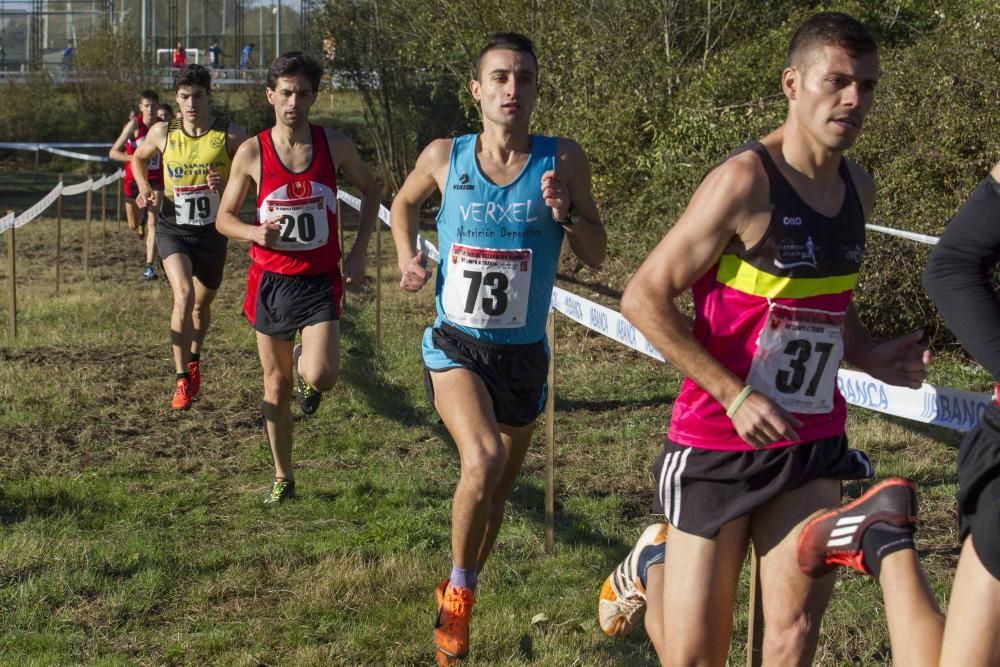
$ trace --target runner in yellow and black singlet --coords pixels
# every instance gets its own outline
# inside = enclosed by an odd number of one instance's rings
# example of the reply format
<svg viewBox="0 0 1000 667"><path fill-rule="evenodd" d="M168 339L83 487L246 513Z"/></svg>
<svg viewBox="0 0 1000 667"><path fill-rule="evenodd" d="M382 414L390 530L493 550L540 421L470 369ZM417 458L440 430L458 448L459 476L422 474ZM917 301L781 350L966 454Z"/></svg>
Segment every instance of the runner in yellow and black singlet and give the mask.
<svg viewBox="0 0 1000 667"><path fill-rule="evenodd" d="M214 228L221 192L228 177L232 156L246 137L242 128L217 117L210 111L211 76L204 67L189 64L176 78L176 97L181 113L181 118L153 127L133 157L134 174L141 193L136 202L141 206L161 206L156 229L157 242L174 298L171 320L172 348L177 378L172 405L173 409L187 409L201 388L200 352L211 318L211 305L222 278L228 240ZM159 202L147 178L147 163L157 150L163 155L164 185L163 201Z"/></svg>

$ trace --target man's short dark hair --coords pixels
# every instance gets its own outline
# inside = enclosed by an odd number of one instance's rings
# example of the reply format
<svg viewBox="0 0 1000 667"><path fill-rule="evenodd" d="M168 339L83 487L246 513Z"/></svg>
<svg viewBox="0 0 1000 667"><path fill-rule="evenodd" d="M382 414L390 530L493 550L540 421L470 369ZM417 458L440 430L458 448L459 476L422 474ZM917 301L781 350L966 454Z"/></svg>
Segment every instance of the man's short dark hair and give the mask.
<svg viewBox="0 0 1000 667"><path fill-rule="evenodd" d="M823 12L814 15L801 24L790 42L786 56L786 67L803 64L803 57L818 46L837 46L842 48L855 58L869 54L877 54L878 46L871 34L863 24L848 14L837 12Z"/></svg>
<svg viewBox="0 0 1000 667"><path fill-rule="evenodd" d="M159 96L157 92L151 89L146 89L141 92L139 96L139 100L147 99L152 101L155 103L159 103Z"/></svg>
<svg viewBox="0 0 1000 667"><path fill-rule="evenodd" d="M301 75L308 80L314 93L318 92L323 73L323 66L315 59L301 51L295 51L280 55L270 66L267 77L267 88L275 90L279 78L290 77Z"/></svg>
<svg viewBox="0 0 1000 667"><path fill-rule="evenodd" d="M211 73L204 67L197 64L187 64L179 73L175 81L175 90L183 86L200 86L209 91L211 90Z"/></svg>
<svg viewBox="0 0 1000 667"><path fill-rule="evenodd" d="M482 61L486 53L495 50L509 50L519 52L523 52L531 55L537 67L537 56L532 42L529 38L522 34L514 32L507 32L503 33L494 33L489 36L486 44L480 52L477 61L475 73L477 80L481 73Z"/></svg>

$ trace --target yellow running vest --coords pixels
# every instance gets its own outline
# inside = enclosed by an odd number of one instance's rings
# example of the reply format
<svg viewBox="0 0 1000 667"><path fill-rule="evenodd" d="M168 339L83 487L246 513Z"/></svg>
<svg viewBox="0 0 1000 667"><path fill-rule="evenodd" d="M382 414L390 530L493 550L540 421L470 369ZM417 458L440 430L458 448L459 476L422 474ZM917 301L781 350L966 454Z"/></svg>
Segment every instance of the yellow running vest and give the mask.
<svg viewBox="0 0 1000 667"><path fill-rule="evenodd" d="M207 175L210 167L228 181L231 161L227 148L227 135L228 121L217 117L212 127L202 135L195 137L184 132L181 119L171 119L168 129L166 147L163 158L164 196L176 206L177 224L183 225L202 226L214 223L219 203L219 195L206 189Z"/></svg>

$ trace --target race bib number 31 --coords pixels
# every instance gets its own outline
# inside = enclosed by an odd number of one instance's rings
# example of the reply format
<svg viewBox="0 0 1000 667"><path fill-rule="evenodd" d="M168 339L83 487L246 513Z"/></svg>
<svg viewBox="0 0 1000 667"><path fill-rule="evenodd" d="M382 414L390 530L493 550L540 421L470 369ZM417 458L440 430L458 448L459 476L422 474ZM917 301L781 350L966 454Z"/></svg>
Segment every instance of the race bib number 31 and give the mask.
<svg viewBox="0 0 1000 667"><path fill-rule="evenodd" d="M274 247L278 249L293 251L309 250L323 246L327 243L329 236L329 226L327 217L325 199L321 196L315 197L283 200L279 199L271 199L267 201L267 219L276 222L281 228L279 240Z"/></svg>
<svg viewBox="0 0 1000 667"><path fill-rule="evenodd" d="M824 414L832 411L837 370L844 354L843 337L843 326L845 314L771 304L767 320L758 338L757 347L746 382L789 411L807 414Z"/></svg>
<svg viewBox="0 0 1000 667"><path fill-rule="evenodd" d="M176 221L177 225L202 226L210 225L214 223L218 212L220 199L219 194L211 190L207 184L189 186L174 186L174 202L176 213Z"/></svg>
<svg viewBox="0 0 1000 667"><path fill-rule="evenodd" d="M442 303L447 318L454 323L480 329L519 328L525 326L532 269L532 251L528 249L496 250L453 244L448 258L448 270L443 290Z"/></svg>

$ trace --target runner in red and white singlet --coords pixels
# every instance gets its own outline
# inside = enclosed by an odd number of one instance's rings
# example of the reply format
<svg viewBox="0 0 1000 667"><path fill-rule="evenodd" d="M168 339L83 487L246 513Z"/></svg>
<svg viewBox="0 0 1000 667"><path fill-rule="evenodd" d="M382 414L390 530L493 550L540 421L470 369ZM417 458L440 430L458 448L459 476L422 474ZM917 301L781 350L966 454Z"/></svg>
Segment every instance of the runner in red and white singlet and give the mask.
<svg viewBox="0 0 1000 667"><path fill-rule="evenodd" d="M151 231L155 222L155 211L151 209L147 212L140 212L135 202L139 189L132 172L132 156L144 140L151 126L158 121L154 112L159 102L158 94L152 90L143 90L139 98L139 114L129 120L125 125L109 152L109 157L113 160L124 163L123 191L125 198L126 215L129 228L141 239L145 238L145 257L146 261L143 277L148 281L157 277L152 265L155 246L155 239ZM162 191L162 161L158 152L149 162L149 178L154 190Z"/></svg>
<svg viewBox="0 0 1000 667"><path fill-rule="evenodd" d="M264 502L279 503L295 496L292 456L292 423L290 406L293 378L297 385L300 405L305 415L317 411L323 392L333 388L339 373L339 318L343 282L338 264L341 258L337 213L337 170L362 191L359 232L343 264L347 283L360 283L364 278L364 258L379 206L380 186L360 158L354 145L341 132L309 124L309 111L317 95L323 68L309 56L298 52L281 55L268 72L267 97L275 109L276 125L238 149L216 223L218 230L230 238L251 242L247 290L243 311L255 331L264 374L264 398L261 405L274 461L275 481ZM244 224L237 215L253 182L257 185L256 218L254 225ZM295 345L296 334L301 331L301 345Z"/></svg>

